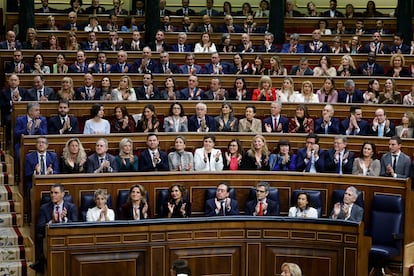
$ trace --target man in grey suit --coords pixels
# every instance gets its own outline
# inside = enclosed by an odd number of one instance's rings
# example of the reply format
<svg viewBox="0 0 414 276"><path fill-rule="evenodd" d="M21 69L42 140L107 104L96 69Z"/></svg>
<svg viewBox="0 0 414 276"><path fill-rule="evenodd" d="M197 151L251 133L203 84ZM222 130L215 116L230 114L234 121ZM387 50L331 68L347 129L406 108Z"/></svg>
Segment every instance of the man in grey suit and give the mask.
<svg viewBox="0 0 414 276"><path fill-rule="evenodd" d="M363 218L364 212L363 208L356 204L354 204L359 194L358 190L355 187L351 186L346 189L344 194L343 203L339 202L335 204L330 216L331 219L347 220L348 221L361 222Z"/></svg>
<svg viewBox="0 0 414 276"><path fill-rule="evenodd" d="M392 136L389 141L389 152L383 155L381 159L381 165L380 176L383 176L397 178L406 178L410 177L410 170L411 162L410 157L402 152L401 149L402 139L397 136Z"/></svg>
<svg viewBox="0 0 414 276"><path fill-rule="evenodd" d="M55 93L53 89L53 88L44 86L45 80L43 75L35 75L33 79L33 88L29 89L27 95L26 100L33 101L42 101L55 100Z"/></svg>
<svg viewBox="0 0 414 276"><path fill-rule="evenodd" d="M87 160L87 173L99 173L118 172L118 167L114 156L108 153L107 154L108 148L108 141L104 138L99 138L96 143L96 152L89 156Z"/></svg>

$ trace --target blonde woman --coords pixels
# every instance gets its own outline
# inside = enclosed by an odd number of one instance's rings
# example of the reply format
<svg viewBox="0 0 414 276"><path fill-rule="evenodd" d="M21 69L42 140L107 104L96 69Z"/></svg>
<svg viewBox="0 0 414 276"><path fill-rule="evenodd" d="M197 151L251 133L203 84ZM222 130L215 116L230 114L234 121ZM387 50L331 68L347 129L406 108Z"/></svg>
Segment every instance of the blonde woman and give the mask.
<svg viewBox="0 0 414 276"><path fill-rule="evenodd" d="M274 101L277 99L276 96L276 90L272 85L272 81L270 77L268 76L262 76L259 81L258 86L258 88L253 90L252 99L254 101Z"/></svg>
<svg viewBox="0 0 414 276"><path fill-rule="evenodd" d="M81 49L80 46L80 45L77 41L77 36L75 32L73 31L69 31L66 36L65 49L68 50L72 50L77 51Z"/></svg>
<svg viewBox="0 0 414 276"><path fill-rule="evenodd" d="M269 61L270 67L269 69L265 69L264 75L274 76L287 76L287 70L283 65L281 60L280 57L275 55L276 56L272 56Z"/></svg>
<svg viewBox="0 0 414 276"><path fill-rule="evenodd" d="M341 59L341 63L337 70L337 76L352 76L357 74L357 70L353 60L351 56L349 55L343 55Z"/></svg>
<svg viewBox="0 0 414 276"><path fill-rule="evenodd" d="M62 99L69 100L74 100L75 96L75 92L73 86L73 82L72 78L68 77L63 77L61 83L61 89L57 91L58 99L58 100Z"/></svg>
<svg viewBox="0 0 414 276"><path fill-rule="evenodd" d="M106 190L102 189L97 189L94 193L94 200L96 204L96 206L92 208L89 208L86 215L86 221L89 222L115 221L115 215L113 210L108 208L107 203L107 199L108 195Z"/></svg>
<svg viewBox="0 0 414 276"><path fill-rule="evenodd" d="M402 100L401 93L396 90L396 85L395 80L390 78L385 81L384 87L384 91L380 93L378 101L379 104L401 104Z"/></svg>
<svg viewBox="0 0 414 276"><path fill-rule="evenodd" d="M408 111L406 112L405 112L401 120L401 125L399 125L395 127L396 131L396 135L402 138L413 138L414 117L414 115L412 112Z"/></svg>
<svg viewBox="0 0 414 276"><path fill-rule="evenodd" d="M25 49L41 50L42 48L42 44L37 38L37 33L35 29L33 28L28 28L27 30L26 37L26 41L22 43L22 48Z"/></svg>
<svg viewBox="0 0 414 276"><path fill-rule="evenodd" d="M296 91L294 91L294 83L292 78L290 77L285 77L283 81L283 82L282 86L280 90L276 90L276 93L277 101L282 102L290 102L295 95L299 93Z"/></svg>
<svg viewBox="0 0 414 276"><path fill-rule="evenodd" d="M269 171L269 157L270 153L268 149L265 137L259 134L257 134L252 140L250 149L246 152L242 160L241 168L244 170L260 170Z"/></svg>
<svg viewBox="0 0 414 276"><path fill-rule="evenodd" d="M138 172L138 158L137 156L133 154L133 141L129 138L122 138L119 144L119 153L115 158L115 162L117 163L119 172Z"/></svg>
<svg viewBox="0 0 414 276"><path fill-rule="evenodd" d="M86 163L87 157L86 153L82 144L78 138L70 138L66 143L62 153L61 162L61 173L65 174L74 173L80 173L84 172Z"/></svg>
<svg viewBox="0 0 414 276"><path fill-rule="evenodd" d="M398 54L393 54L390 59L390 68L387 72L387 76L392 77L411 77L411 75L407 68L403 67L405 66L405 59L403 54L397 53Z"/></svg>
<svg viewBox="0 0 414 276"><path fill-rule="evenodd" d="M123 75L120 80L118 87L112 90L111 95L111 100L118 101L135 101L137 100L135 91L133 87L131 78L129 76Z"/></svg>
<svg viewBox="0 0 414 276"><path fill-rule="evenodd" d="M297 264L293 263L283 263L281 267L282 273L281 271L281 276L302 276L302 272L300 268Z"/></svg>
<svg viewBox="0 0 414 276"><path fill-rule="evenodd" d="M292 98L292 102L303 103L319 103L319 99L317 95L313 93L313 85L311 81L304 81L302 84L302 86L301 93L299 93L295 96L297 97Z"/></svg>

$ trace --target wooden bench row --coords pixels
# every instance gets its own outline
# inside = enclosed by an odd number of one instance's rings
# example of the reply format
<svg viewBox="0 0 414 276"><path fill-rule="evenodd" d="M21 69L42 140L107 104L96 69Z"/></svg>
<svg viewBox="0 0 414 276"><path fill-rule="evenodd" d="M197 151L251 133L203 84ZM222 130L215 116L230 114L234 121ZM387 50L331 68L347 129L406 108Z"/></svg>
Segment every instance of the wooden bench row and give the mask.
<svg viewBox="0 0 414 276"><path fill-rule="evenodd" d="M364 222L367 228L369 228L371 206L374 195L379 194L400 195L404 200L405 215L404 230L404 246L413 241L413 218L412 212L413 208L410 180L367 177L362 177L343 175L343 176L324 174L309 174L305 176L301 173L247 172L221 172L213 174L195 173L155 172L157 173L138 173L132 174L126 173L91 175L66 175L38 176L34 178L32 204L32 218L36 221L38 213L41 195L49 192L52 183L61 183L65 185L65 189L74 199L74 203L79 206L82 193L91 192L98 188L106 189L114 198L114 207L117 203L116 198L119 191L127 189L133 184L142 184L148 191L150 205L155 206L159 190L168 188L171 184L179 182L185 185L190 194L194 216L203 214L205 201L204 194L206 188L215 186L222 181L228 182L236 191L236 197L242 211L251 187L261 180L269 182L271 186L279 189L282 215L287 214L293 190L298 189L322 191L323 199L323 213L325 217L330 211L333 191L337 189L345 189L349 186L354 186L363 193L365 213ZM400 262L407 252L403 252L399 258Z"/></svg>

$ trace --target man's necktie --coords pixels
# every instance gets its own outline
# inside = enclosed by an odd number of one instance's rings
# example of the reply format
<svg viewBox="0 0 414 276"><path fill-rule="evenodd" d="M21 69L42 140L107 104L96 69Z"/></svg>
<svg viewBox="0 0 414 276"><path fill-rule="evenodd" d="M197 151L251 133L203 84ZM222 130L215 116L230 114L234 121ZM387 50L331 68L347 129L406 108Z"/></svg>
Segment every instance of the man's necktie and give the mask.
<svg viewBox="0 0 414 276"><path fill-rule="evenodd" d="M59 222L61 222L60 211L60 209L59 205L56 205L55 207L55 211L58 223Z"/></svg>
<svg viewBox="0 0 414 276"><path fill-rule="evenodd" d="M39 90L37 91L38 95L38 100L40 100L43 95L42 94L42 90Z"/></svg>
<svg viewBox="0 0 414 276"><path fill-rule="evenodd" d="M184 52L184 50L183 47L184 49L183 45L179 45L179 52Z"/></svg>
<svg viewBox="0 0 414 276"><path fill-rule="evenodd" d="M277 118L274 118L273 131L275 131L276 133L278 125Z"/></svg>
<svg viewBox="0 0 414 276"><path fill-rule="evenodd" d="M164 69L164 73L167 73L168 68L167 64L165 64L163 65Z"/></svg>
<svg viewBox="0 0 414 276"><path fill-rule="evenodd" d="M395 155L391 155L393 156L393 160L392 167L395 174L396 172L395 171L396 169L397 155L393 154Z"/></svg>
<svg viewBox="0 0 414 276"><path fill-rule="evenodd" d="M226 200L222 200L224 201L221 201L221 205L220 214L222 216L226 216L226 211L225 213L226 205Z"/></svg>
<svg viewBox="0 0 414 276"><path fill-rule="evenodd" d="M339 155L338 166L338 172L339 174L343 174L342 168L342 164L343 160L342 161L343 157L343 153L341 151Z"/></svg>
<svg viewBox="0 0 414 276"><path fill-rule="evenodd" d="M31 119L32 124L30 129L30 133L28 134L33 135L34 135L36 131L35 129L36 121L35 119Z"/></svg>
<svg viewBox="0 0 414 276"><path fill-rule="evenodd" d="M44 154L40 155L40 173L41 175L45 175L46 173L46 169L44 155L42 155Z"/></svg>
<svg viewBox="0 0 414 276"><path fill-rule="evenodd" d="M101 166L102 162L103 164L104 158L100 157L102 158L99 158L99 163Z"/></svg>
<svg viewBox="0 0 414 276"><path fill-rule="evenodd" d="M261 200L259 203L259 210L257 215L259 216L263 216L264 214L263 207L263 203Z"/></svg>

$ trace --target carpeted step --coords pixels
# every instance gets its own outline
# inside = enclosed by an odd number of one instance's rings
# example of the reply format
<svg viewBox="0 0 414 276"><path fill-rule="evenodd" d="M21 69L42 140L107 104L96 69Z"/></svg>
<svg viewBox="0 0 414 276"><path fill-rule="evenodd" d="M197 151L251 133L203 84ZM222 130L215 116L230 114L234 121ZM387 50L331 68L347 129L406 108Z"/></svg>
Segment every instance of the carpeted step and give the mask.
<svg viewBox="0 0 414 276"><path fill-rule="evenodd" d="M8 201L0 201L0 213L8 213L12 212L21 213L23 212L21 202L17 202L10 200Z"/></svg>
<svg viewBox="0 0 414 276"><path fill-rule="evenodd" d="M26 259L25 252L25 247L23 246L17 246L15 247L6 247L0 248L0 262L9 261L17 261L24 260Z"/></svg>
<svg viewBox="0 0 414 276"><path fill-rule="evenodd" d="M18 227L0 227L0 248L17 246L24 245L24 241L25 239L21 233Z"/></svg>
<svg viewBox="0 0 414 276"><path fill-rule="evenodd" d="M0 275L7 275L20 276L24 276L28 275L27 270L28 272L28 265L26 261L11 261L9 262L0 262Z"/></svg>
<svg viewBox="0 0 414 276"><path fill-rule="evenodd" d="M9 185L0 185L0 201L8 201L13 200L13 194L12 190Z"/></svg>
<svg viewBox="0 0 414 276"><path fill-rule="evenodd" d="M0 227L6 227L19 226L23 226L23 218L22 214L18 214L14 212L10 213L0 213Z"/></svg>

